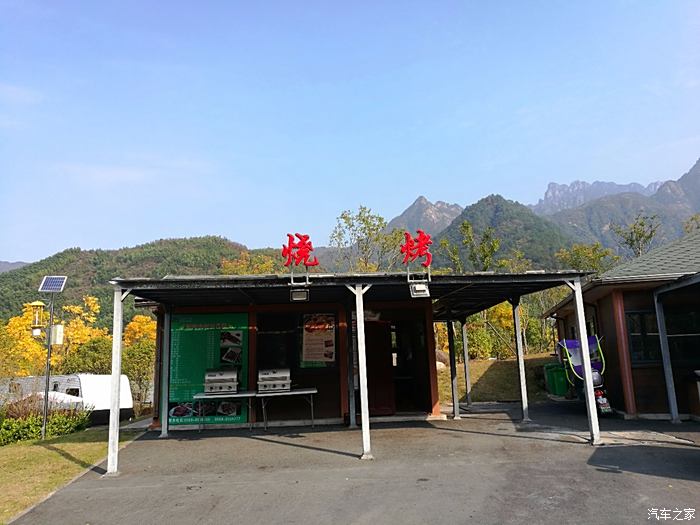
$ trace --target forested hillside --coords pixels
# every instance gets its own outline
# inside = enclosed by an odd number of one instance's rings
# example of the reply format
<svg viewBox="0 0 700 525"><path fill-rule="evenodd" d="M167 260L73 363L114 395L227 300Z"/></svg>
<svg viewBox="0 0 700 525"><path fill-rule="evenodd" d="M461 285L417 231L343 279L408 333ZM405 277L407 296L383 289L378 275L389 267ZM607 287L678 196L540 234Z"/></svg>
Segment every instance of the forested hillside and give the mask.
<svg viewBox="0 0 700 525"><path fill-rule="evenodd" d="M46 298L37 292L43 275L68 275L65 291L56 297L60 304L79 303L84 295L98 296L104 314L100 316L99 324L108 324L111 318L112 289L108 283L110 279L117 277L137 277L160 278L168 274L179 274L202 275L218 273L222 260L235 258L244 250L244 246L221 237L208 236L196 238L160 240L143 245L115 250L84 250L72 248L21 268L0 274L0 318L6 319L21 312L23 303ZM125 318L131 318L133 311L132 301L127 301Z"/></svg>
<svg viewBox="0 0 700 525"><path fill-rule="evenodd" d="M438 246L441 239L446 238L451 244L460 248L466 269L473 269L468 262L460 231L460 225L465 220L470 222L475 232L482 232L489 227L495 229L495 235L500 241L500 247L494 256L498 259L508 257L514 249L522 251L525 257L531 260L535 269L551 269L560 267L554 255L559 249L570 246L573 242L571 238L564 234L558 226L546 219L538 216L527 207L519 203L505 199L499 195L491 195L466 208L436 239L435 245ZM437 266L447 264L446 257L435 248L436 255L435 260Z"/></svg>

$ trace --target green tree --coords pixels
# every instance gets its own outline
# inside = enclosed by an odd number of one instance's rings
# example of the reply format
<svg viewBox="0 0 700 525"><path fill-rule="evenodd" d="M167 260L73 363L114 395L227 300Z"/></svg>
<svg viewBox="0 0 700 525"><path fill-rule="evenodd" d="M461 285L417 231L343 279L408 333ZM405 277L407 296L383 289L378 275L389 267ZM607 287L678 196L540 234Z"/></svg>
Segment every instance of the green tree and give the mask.
<svg viewBox="0 0 700 525"><path fill-rule="evenodd" d="M614 255L613 251L608 248L603 248L600 242L596 242L592 244L573 244L570 250L562 248L555 255L564 268L572 269L582 271L592 271L598 274L606 272L614 266L619 260L619 256Z"/></svg>
<svg viewBox="0 0 700 525"><path fill-rule="evenodd" d="M530 259L526 258L523 251L516 249L512 249L509 257L503 258L497 262L497 266L511 273L523 273L529 270L531 270L533 265Z"/></svg>
<svg viewBox="0 0 700 525"><path fill-rule="evenodd" d="M356 213L349 210L343 211L337 219L337 223L330 236L330 245L337 249L339 265L351 272L387 271L394 268L400 256L399 247L403 238L403 232L396 228L387 233L387 221L379 215L372 213L371 209L361 205Z"/></svg>
<svg viewBox="0 0 700 525"><path fill-rule="evenodd" d="M489 271L494 264L494 256L500 247L501 241L495 234L495 230L490 226L485 228L480 236L476 236L471 223L465 220L460 224L460 232L462 236L462 244L467 248L469 260L476 271Z"/></svg>
<svg viewBox="0 0 700 525"><path fill-rule="evenodd" d="M76 347L70 354L66 355L64 360L57 366L57 372L61 374L85 373L102 374L111 374L111 362L112 342L110 337L104 336L98 336Z"/></svg>
<svg viewBox="0 0 700 525"><path fill-rule="evenodd" d="M611 229L618 238L618 243L621 247L630 250L634 257L638 257L647 252L650 248L660 226L657 215L646 215L639 213L632 223L626 226L615 225L611 225Z"/></svg>
<svg viewBox="0 0 700 525"><path fill-rule="evenodd" d="M155 359L155 344L151 339L143 338L134 342L132 345L125 347L124 351L123 372L129 379L134 397L137 402L142 403L146 400L153 379Z"/></svg>
<svg viewBox="0 0 700 525"><path fill-rule="evenodd" d="M491 227L485 228L481 235L477 236L474 232L472 224L468 221L464 220L459 227L462 248L466 250L468 260L474 270L479 271L489 271L496 263L494 256L500 247L501 241L495 234L495 230ZM458 273L463 273L465 268L465 262L462 257L462 251L459 246L454 245L446 238L442 238L439 245L439 249L450 261L451 269Z"/></svg>
<svg viewBox="0 0 700 525"><path fill-rule="evenodd" d="M696 213L687 219L684 223L683 227L685 233L690 233L696 230L700 229L700 213Z"/></svg>
<svg viewBox="0 0 700 525"><path fill-rule="evenodd" d="M439 245L439 250L447 257L450 262L451 268L452 271L458 274L464 273L464 265L460 253L459 248L451 243L447 238L441 238Z"/></svg>

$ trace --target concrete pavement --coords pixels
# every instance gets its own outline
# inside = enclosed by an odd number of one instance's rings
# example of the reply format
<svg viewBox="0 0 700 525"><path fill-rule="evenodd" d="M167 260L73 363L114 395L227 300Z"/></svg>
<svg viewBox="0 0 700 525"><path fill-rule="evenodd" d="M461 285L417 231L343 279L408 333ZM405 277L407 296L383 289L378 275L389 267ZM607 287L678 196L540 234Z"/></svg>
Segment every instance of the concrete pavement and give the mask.
<svg viewBox="0 0 700 525"><path fill-rule="evenodd" d="M509 406L479 411L460 421L440 421L428 423L376 424L372 430L373 461L360 461L361 432L342 428L257 430L179 432L164 441L151 432L124 449L120 455L120 476L102 477L99 470L88 473L16 521L20 524L241 523L354 523L358 524L467 523L648 523L648 508L700 508L700 448L697 443L700 427L697 423L682 424L685 438L616 419L602 425L603 431L619 433L614 445L592 448L578 435L581 416L577 412L558 414L553 408L534 406L532 411L536 424L523 426L514 421L518 407ZM569 429L561 429L555 422L569 422ZM615 429L605 430L612 422Z"/></svg>

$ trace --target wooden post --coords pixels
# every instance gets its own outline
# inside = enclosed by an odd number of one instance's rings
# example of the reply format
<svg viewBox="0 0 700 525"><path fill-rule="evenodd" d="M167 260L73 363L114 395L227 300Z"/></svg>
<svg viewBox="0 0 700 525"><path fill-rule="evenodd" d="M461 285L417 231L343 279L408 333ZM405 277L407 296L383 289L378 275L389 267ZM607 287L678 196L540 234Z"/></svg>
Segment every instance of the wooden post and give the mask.
<svg viewBox="0 0 700 525"><path fill-rule="evenodd" d="M629 416L636 416L637 412L631 362L626 324L623 293L619 290L614 290L611 295L614 321L617 344L617 348L623 392L625 411Z"/></svg>

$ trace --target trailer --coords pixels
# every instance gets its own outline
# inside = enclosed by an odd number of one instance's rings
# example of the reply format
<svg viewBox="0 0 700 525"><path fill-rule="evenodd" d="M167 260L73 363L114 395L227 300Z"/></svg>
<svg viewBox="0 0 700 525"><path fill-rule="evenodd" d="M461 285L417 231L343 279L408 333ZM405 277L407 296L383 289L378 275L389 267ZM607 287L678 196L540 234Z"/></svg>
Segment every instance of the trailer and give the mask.
<svg viewBox="0 0 700 525"><path fill-rule="evenodd" d="M93 425L104 424L109 421L111 382L111 375L89 374L81 374L55 375L50 376L49 391L64 394L80 399L84 408L91 410L90 420ZM1 382L2 388L2 396L4 403L18 400L34 394L39 394L43 397L45 386L45 376L30 376L7 379ZM121 375L120 382L120 420L130 419L134 415L133 402L129 380L126 375Z"/></svg>

